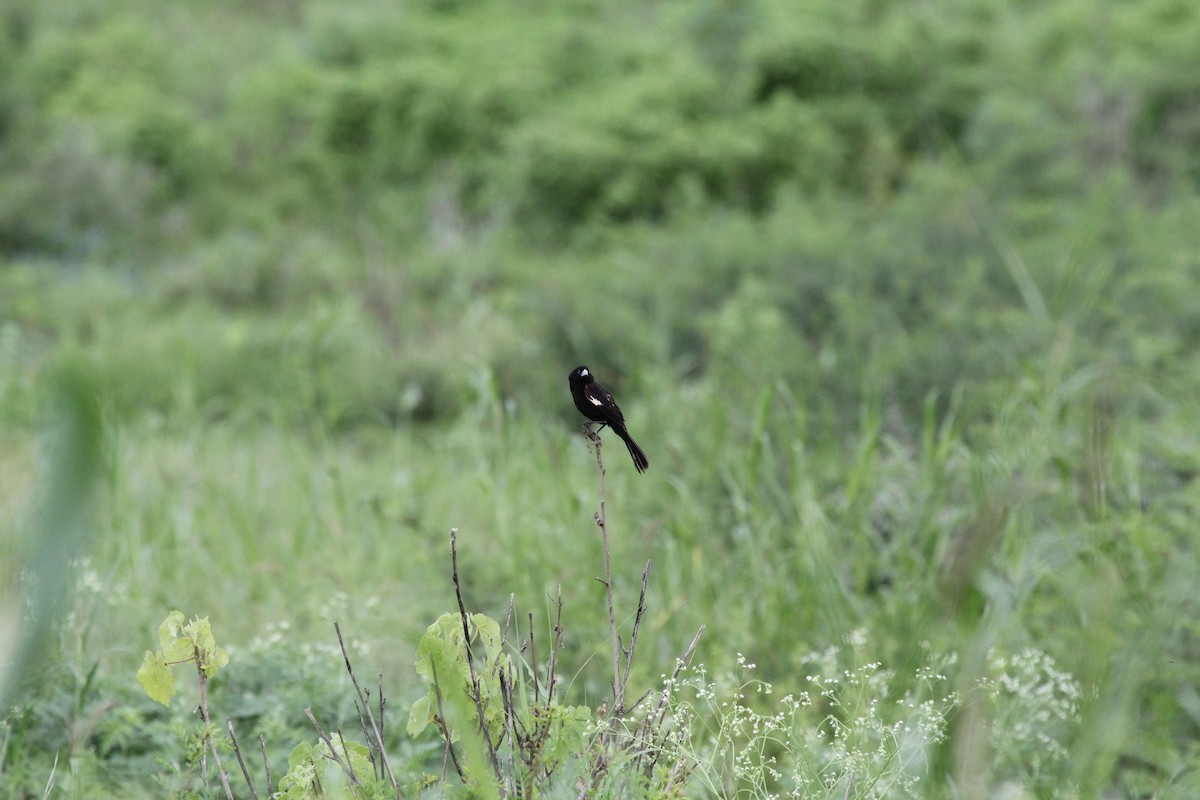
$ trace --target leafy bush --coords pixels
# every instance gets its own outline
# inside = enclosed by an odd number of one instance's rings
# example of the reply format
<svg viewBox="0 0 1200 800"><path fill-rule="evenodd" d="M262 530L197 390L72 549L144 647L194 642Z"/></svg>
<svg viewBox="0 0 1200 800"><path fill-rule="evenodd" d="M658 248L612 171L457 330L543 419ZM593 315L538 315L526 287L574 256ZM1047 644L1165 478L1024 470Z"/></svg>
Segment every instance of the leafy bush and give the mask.
<svg viewBox="0 0 1200 800"><path fill-rule="evenodd" d="M382 664L400 663L443 607L435 533L454 523L476 532L469 596L496 618L509 597L596 591L591 516L564 373L589 362L614 390L655 467L644 477L609 469L629 524L612 539L617 558L655 561L647 625L672 642L709 623L700 655L721 676L745 652L779 693L799 697L807 656L865 627L871 647L842 671L879 662L893 700L914 689L930 652L960 653L959 711L921 768L938 780L978 756L983 793L1076 786L1080 796L1186 796L1196 761L1197 720L1177 687L1196 685L1194 532L1200 357L1196 187L1197 7L1181 0L1156 0L1097 11L1079 0L1013 5L977 0L931 9L874 3L692 2L635 7L595 0L553 4L459 3L112 4L97 11L61 0L16 1L0 15L0 479L8 491L0 521L5 600L20 603L27 541L46 437L38 425L56 374L83 362L94 369L113 448L104 461L93 558L110 600L73 646L80 678L45 671L48 718L23 705L1 759L8 793L42 793L55 750L72 753L72 787L151 771L155 755L197 751L189 727L124 702L114 652L149 629L148 610L200 604L243 642L285 621L298 649L327 635L325 599L371 591L378 605L352 604ZM345 704L300 656L236 658L211 687L246 726L293 731L300 699L341 720ZM595 708L608 680L584 672L607 621L582 611L561 653L580 676L562 702ZM987 656L1031 649L1082 687L1072 715L1022 702L1066 697L1039 656L1023 668L1034 695L1004 689ZM1041 716L1066 758L1032 760L1033 737L1000 739L969 715ZM92 666L113 708L103 714L104 740L80 734L102 702L67 712ZM802 709L781 736L794 744L822 725ZM411 765L438 760L429 741L398 746ZM559 772L562 787L591 773L583 755ZM885 738L868 726L852 752L867 758ZM179 761L166 769L168 792L192 790ZM774 739L753 768L770 785ZM713 785L725 792L733 772L712 767ZM749 711L774 719L780 707L750 703ZM309 763L322 746L305 730Z"/></svg>

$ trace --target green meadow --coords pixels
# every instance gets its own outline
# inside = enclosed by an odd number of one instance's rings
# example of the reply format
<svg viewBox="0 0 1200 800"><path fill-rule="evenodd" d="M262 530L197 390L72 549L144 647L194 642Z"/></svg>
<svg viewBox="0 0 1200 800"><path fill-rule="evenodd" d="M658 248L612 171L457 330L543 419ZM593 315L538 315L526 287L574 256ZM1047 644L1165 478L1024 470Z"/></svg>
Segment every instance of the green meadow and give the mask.
<svg viewBox="0 0 1200 800"><path fill-rule="evenodd" d="M579 798L1198 798L1200 782L1200 6L1186 0L904 3L864 0L281 1L181 3L10 0L0 12L0 796L11 798ZM582 363L614 393L651 466L638 476L618 438L602 431L603 484L566 382ZM334 623L384 729L374 736L345 665ZM144 659L176 684L169 706L148 695ZM460 600L479 638L464 656ZM329 749L305 710L340 744Z"/></svg>

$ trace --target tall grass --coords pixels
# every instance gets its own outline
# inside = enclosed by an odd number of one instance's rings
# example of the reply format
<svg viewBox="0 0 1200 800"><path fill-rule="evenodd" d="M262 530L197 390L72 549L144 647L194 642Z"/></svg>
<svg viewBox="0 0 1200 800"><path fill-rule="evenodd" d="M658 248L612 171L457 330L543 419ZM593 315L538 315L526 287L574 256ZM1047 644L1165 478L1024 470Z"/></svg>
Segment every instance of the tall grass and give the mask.
<svg viewBox="0 0 1200 800"><path fill-rule="evenodd" d="M680 678L672 747L694 770L686 791L704 794L1189 796L1197 771L1196 659L1200 332L1195 129L1197 10L1162 1L1099 11L1070 0L1008 10L983 0L942 12L872 4L694 3L644 8L587 0L549 9L508 3L329 4L317 1L157 12L138 2L98 13L67 3L16 3L0 25L0 216L0 566L6 630L25 626L0 743L0 786L17 797L41 792L58 753L57 785L77 796L120 796L120 787L186 786L187 716L147 707L132 677L157 623L174 607L210 619L232 655L211 699L284 746L308 735L302 708L349 719L329 632L336 619L351 636L363 675L381 671L400 705L420 693L412 650L429 624L457 604L446 574L445 531L458 528L463 600L474 612L545 621L562 586L564 700L596 709L609 695L609 640L591 463L566 394L566 371L583 361L612 376L631 428L655 465L646 475L609 464L607 508L616 597L636 597L643 563L653 562L632 685L652 686L701 624L700 672ZM433 742L394 738L415 773L437 760ZM67 413L53 416L56 375L90 376L67 394ZM92 534L82 547L75 512L89 507Z"/></svg>

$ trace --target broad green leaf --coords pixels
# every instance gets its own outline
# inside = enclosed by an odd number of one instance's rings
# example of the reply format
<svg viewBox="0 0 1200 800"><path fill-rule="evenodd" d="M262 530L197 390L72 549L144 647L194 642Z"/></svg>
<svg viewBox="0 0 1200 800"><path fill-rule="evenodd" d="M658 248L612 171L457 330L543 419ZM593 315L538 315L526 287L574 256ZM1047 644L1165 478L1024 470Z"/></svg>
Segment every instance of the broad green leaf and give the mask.
<svg viewBox="0 0 1200 800"><path fill-rule="evenodd" d="M407 730L409 736L417 736L428 726L433 719L432 707L435 699L432 688L429 693L417 699L411 706Z"/></svg>
<svg viewBox="0 0 1200 800"><path fill-rule="evenodd" d="M288 764L290 773L292 768L307 762L311 762L317 754L317 749L312 743L302 742L295 746L289 754Z"/></svg>
<svg viewBox="0 0 1200 800"><path fill-rule="evenodd" d="M170 701L175 692L173 674L160 654L146 651L143 663L137 673L137 679L149 697L165 706L169 706Z"/></svg>
<svg viewBox="0 0 1200 800"><path fill-rule="evenodd" d="M204 669L207 676L211 677L218 672L220 668L228 665L229 657L227 651L223 648L217 647L204 662Z"/></svg>
<svg viewBox="0 0 1200 800"><path fill-rule="evenodd" d="M416 663L416 670L419 675L431 681L433 676L430 666L430 660L433 650L441 651L445 643L454 640L458 630L457 638L461 642L461 630L459 626L458 616L446 613L440 616L437 621L429 626L418 643Z"/></svg>
<svg viewBox="0 0 1200 800"><path fill-rule="evenodd" d="M390 797L392 792L380 793L380 784L373 781L374 772L368 748L361 743L345 740L335 732L330 736L339 759L348 760L358 778L364 785L358 790L351 784L341 766L329 757L329 748L321 742L296 745L289 756L289 770L280 780L276 797L282 800L318 800L322 798L336 798L340 800L362 800L369 797Z"/></svg>
<svg viewBox="0 0 1200 800"><path fill-rule="evenodd" d="M168 645L162 651L165 662L169 664L176 664L193 660L195 657L194 645L190 637L184 636L170 641Z"/></svg>
<svg viewBox="0 0 1200 800"><path fill-rule="evenodd" d="M203 654L211 651L216 647L215 640L211 630L211 625L208 618L195 618L185 627L185 633L195 642L196 646Z"/></svg>
<svg viewBox="0 0 1200 800"><path fill-rule="evenodd" d="M502 643L499 623L494 619L482 614L472 614L470 618L475 629L473 633L482 642L484 650L482 654L487 661L492 661L500 652Z"/></svg>
<svg viewBox="0 0 1200 800"><path fill-rule="evenodd" d="M287 773L279 780L277 797L281 797L287 800L306 800L320 796L317 792L316 748L308 743L302 743L295 746L289 755Z"/></svg>
<svg viewBox="0 0 1200 800"><path fill-rule="evenodd" d="M444 641L457 641L461 642L462 635L461 620L459 615L455 613L444 613L427 631L427 635L432 635Z"/></svg>
<svg viewBox="0 0 1200 800"><path fill-rule="evenodd" d="M224 666L228 663L228 656L225 650L217 646L211 630L211 626L208 617L194 619L186 628L186 632L193 642L199 657L201 666L209 677L214 675Z"/></svg>
<svg viewBox="0 0 1200 800"><path fill-rule="evenodd" d="M339 756L344 758L348 757L351 766L360 779L364 780L373 774L373 767L370 761L370 751L364 744L350 740L345 740L341 734L332 734L331 739L338 751ZM328 754L328 748L322 744L320 749L323 754Z"/></svg>
<svg viewBox="0 0 1200 800"><path fill-rule="evenodd" d="M169 653L172 645L177 639L185 620L183 613L178 610L173 610L159 626L158 634L159 638L161 651L165 654Z"/></svg>
<svg viewBox="0 0 1200 800"><path fill-rule="evenodd" d="M444 686L456 676L459 680L468 681L470 672L462 642L461 630L456 637L452 631L447 631L440 619L438 624L432 625L422 637L418 645L416 666L418 674L432 682L434 676L430 664L437 664L438 682ZM450 615L442 615L444 619Z"/></svg>

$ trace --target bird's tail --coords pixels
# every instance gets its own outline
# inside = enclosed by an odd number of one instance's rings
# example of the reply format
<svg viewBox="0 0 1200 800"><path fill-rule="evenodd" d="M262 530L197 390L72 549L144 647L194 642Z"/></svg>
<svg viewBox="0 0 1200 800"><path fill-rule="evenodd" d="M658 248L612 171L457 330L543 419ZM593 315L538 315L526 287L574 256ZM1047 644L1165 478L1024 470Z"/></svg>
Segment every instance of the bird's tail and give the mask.
<svg viewBox="0 0 1200 800"><path fill-rule="evenodd" d="M623 426L612 426L614 430L625 443L633 460L636 470L640 473L645 472L648 468L649 464L648 459L644 452L628 433Z"/></svg>

